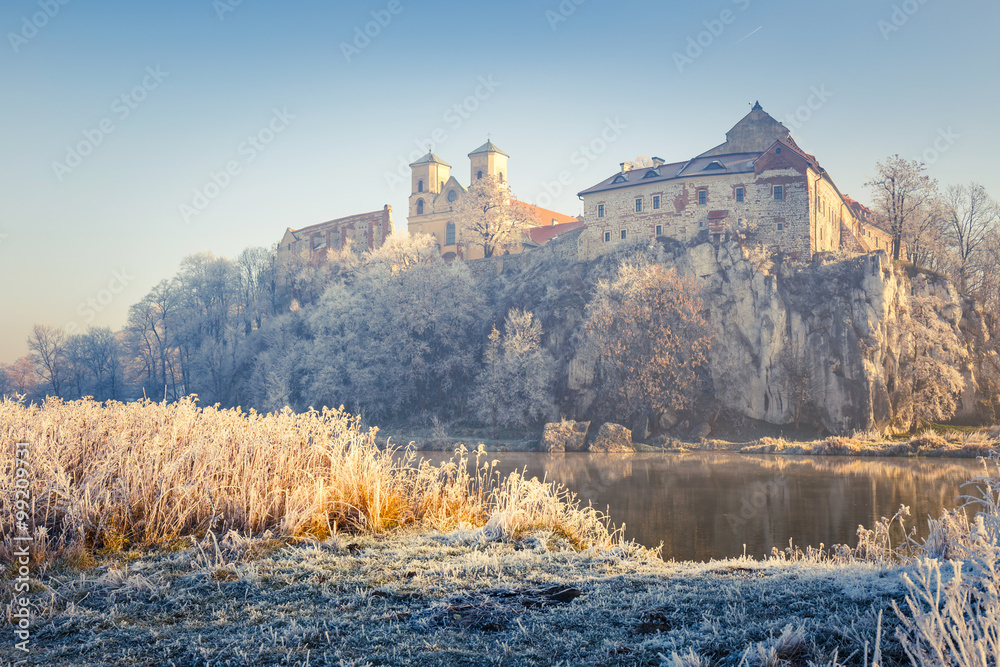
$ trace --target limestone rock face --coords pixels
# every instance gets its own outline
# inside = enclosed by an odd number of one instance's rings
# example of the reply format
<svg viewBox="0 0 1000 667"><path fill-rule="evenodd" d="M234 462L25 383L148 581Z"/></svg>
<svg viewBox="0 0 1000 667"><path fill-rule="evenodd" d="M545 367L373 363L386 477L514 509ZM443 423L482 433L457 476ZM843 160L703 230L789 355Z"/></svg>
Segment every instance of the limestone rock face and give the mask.
<svg viewBox="0 0 1000 667"><path fill-rule="evenodd" d="M553 453L569 451L574 452L583 451L590 422L579 422L570 420L561 422L547 423L544 428L540 444L540 451Z"/></svg>
<svg viewBox="0 0 1000 667"><path fill-rule="evenodd" d="M631 431L625 427L618 424L608 422L601 425L596 437L591 442L589 446L589 451L596 453L619 453L634 452L632 441Z"/></svg>
<svg viewBox="0 0 1000 667"><path fill-rule="evenodd" d="M898 385L902 345L916 300L934 304L934 329L949 337L948 345L969 346L976 323L951 284L937 276L919 273L912 277L893 265L884 251L867 254L822 253L803 263L771 258L763 249L749 250L734 242L688 245L667 239L650 246L634 244L589 261L572 262L566 249L572 239L516 256L521 264L517 274L504 277L514 288L505 296L511 304L531 304L546 333L548 350L557 360L556 392L561 412L580 420L597 415L599 352L584 344L586 306L598 281L613 280L622 261L656 262L697 279L705 310L714 329L709 365L710 391L724 407L751 418L775 424L803 423L819 426L832 433L885 428L894 418L892 389ZM972 411L976 401L972 369L962 369L969 391L962 398L962 409ZM679 415L666 413L653 422L661 432L678 424ZM705 416L693 416L690 423L699 424Z"/></svg>

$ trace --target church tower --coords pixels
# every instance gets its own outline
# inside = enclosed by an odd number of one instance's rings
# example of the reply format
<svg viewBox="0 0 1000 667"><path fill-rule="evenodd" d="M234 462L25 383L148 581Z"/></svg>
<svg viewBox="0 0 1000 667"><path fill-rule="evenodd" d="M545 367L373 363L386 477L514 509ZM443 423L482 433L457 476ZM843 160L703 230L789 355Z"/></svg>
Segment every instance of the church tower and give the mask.
<svg viewBox="0 0 1000 667"><path fill-rule="evenodd" d="M449 179L451 166L430 152L415 163L410 164L412 179L411 195L409 199L409 217L423 215L431 213L434 200L441 192L444 185Z"/></svg>
<svg viewBox="0 0 1000 667"><path fill-rule="evenodd" d="M497 176L503 184L507 182L507 163L509 156L498 148L489 140L469 155L471 166L471 174L470 185L487 176Z"/></svg>

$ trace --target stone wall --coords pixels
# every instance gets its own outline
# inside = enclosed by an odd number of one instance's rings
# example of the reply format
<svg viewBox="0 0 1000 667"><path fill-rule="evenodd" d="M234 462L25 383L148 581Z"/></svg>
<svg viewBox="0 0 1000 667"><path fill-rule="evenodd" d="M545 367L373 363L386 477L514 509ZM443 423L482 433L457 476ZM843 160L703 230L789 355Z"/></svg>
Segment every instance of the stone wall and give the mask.
<svg viewBox="0 0 1000 667"><path fill-rule="evenodd" d="M625 242L653 239L660 235L686 242L704 232L711 239L725 240L727 234L747 222L757 224L759 240L767 246L808 257L810 253L810 193L807 176L794 169L768 169L759 174L749 173L703 176L644 184L586 195L584 217L588 226L580 242L581 259L592 259L607 252L616 245ZM783 187L783 199L775 200L774 189L777 184ZM706 192L705 204L699 204L699 189ZM737 201L737 188L743 188L743 202ZM642 212L636 212L636 199L642 200ZM604 206L604 217L598 215L600 206Z"/></svg>

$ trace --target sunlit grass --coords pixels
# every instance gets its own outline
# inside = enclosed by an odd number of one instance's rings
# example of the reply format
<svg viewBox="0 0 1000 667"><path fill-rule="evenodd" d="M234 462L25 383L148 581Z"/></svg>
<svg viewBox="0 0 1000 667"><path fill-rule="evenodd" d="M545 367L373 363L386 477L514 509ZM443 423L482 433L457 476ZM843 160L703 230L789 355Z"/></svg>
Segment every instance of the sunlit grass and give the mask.
<svg viewBox="0 0 1000 667"><path fill-rule="evenodd" d="M32 501L29 524L34 533L33 557L44 562L60 556L84 561L91 555L106 555L128 549L164 546L181 537L232 532L323 539L337 532L375 534L406 526L434 529L490 525L499 537L520 534L524 527L558 530L582 547L611 546L622 540L599 513L582 507L561 487L519 477L502 481L479 451L474 465L463 447L452 460L436 466L376 442L377 429L367 429L341 409L296 414L289 410L267 415L235 409L201 408L190 398L171 404L48 400L40 407L6 399L0 405L0 437L5 443L28 442ZM16 502L13 458L5 458L0 471L0 513L13 517ZM17 526L5 520L0 531L0 558L12 553Z"/></svg>

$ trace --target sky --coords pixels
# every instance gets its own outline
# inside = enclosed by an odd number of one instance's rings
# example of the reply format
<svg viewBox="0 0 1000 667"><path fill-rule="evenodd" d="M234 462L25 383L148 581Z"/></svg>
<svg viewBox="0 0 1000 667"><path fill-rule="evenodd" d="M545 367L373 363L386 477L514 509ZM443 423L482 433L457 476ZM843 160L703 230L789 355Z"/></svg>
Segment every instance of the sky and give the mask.
<svg viewBox="0 0 1000 667"><path fill-rule="evenodd" d="M10 362L27 351L26 338L35 322L81 331L90 326L122 327L130 305L176 272L183 257L200 252L232 257L248 246L270 246L291 228L392 206L396 232L406 233L409 164L432 147L464 184L469 182L468 154L489 139L510 156L508 177L516 197L576 216L583 211L576 193L599 182L639 155L682 161L719 144L755 101L786 126L803 149L815 155L842 192L865 203L875 163L893 154L926 161L929 174L944 185L979 181L1000 198L1000 178L993 159L1000 153L1000 41L996 37L1000 3L983 0L857 0L789 3L758 0L615 2L608 0L469 1L373 0L350 2L235 0L102 0L7 0L0 8L0 81L4 95L0 113L0 361Z"/></svg>

